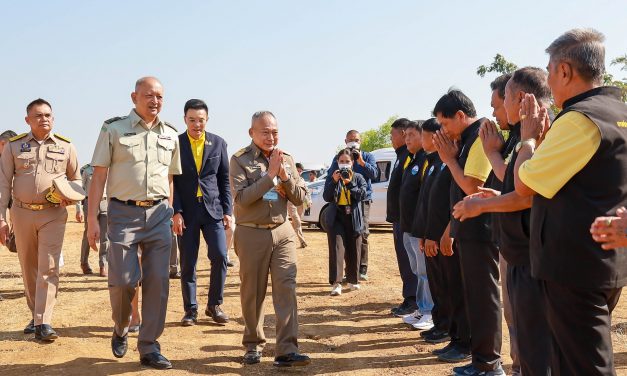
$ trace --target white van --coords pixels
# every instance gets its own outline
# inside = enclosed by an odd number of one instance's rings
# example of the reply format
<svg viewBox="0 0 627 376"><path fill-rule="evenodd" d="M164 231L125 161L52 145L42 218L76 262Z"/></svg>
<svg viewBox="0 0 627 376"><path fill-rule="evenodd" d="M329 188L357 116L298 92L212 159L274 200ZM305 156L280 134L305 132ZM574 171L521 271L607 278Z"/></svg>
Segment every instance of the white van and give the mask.
<svg viewBox="0 0 627 376"><path fill-rule="evenodd" d="M373 151L372 153L379 169L379 175L377 179L372 181L372 197L373 201L370 208L370 225L391 225L386 221L387 197L387 190L391 171L396 161L396 154L393 148L386 148ZM312 206L304 211L302 217L303 222L316 225L326 232L327 227L323 220L325 208L329 205L322 197L325 180L321 176L321 179L307 185L311 193L312 201Z"/></svg>

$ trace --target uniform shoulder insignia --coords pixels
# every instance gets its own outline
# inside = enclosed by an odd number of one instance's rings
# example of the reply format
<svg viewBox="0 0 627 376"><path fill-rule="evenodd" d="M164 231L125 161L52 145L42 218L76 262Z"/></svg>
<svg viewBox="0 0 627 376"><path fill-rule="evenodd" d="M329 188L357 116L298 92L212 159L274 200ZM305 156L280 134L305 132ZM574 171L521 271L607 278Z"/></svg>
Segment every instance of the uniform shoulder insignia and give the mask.
<svg viewBox="0 0 627 376"><path fill-rule="evenodd" d="M10 138L9 141L12 142L20 139L26 136L29 133L24 133L20 134Z"/></svg>
<svg viewBox="0 0 627 376"><path fill-rule="evenodd" d="M60 135L56 133L53 135L58 138L69 143L71 143L71 140L68 138L64 136Z"/></svg>
<svg viewBox="0 0 627 376"><path fill-rule="evenodd" d="M245 147L234 153L235 158L236 157L239 157L246 153L251 148L247 147Z"/></svg>
<svg viewBox="0 0 627 376"><path fill-rule="evenodd" d="M164 124L169 127L173 129L174 131L178 132L177 128L173 125L165 121L164 120Z"/></svg>
<svg viewBox="0 0 627 376"><path fill-rule="evenodd" d="M104 121L105 124L110 124L119 120L121 120L127 117L128 116L125 116L121 117L114 117Z"/></svg>

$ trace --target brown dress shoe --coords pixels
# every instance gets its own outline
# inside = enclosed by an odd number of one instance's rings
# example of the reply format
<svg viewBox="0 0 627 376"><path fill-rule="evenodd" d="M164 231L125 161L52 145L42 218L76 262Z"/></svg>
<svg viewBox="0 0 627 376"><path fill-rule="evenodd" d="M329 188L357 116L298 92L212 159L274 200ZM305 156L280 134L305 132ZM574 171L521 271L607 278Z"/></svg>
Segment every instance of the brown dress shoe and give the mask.
<svg viewBox="0 0 627 376"><path fill-rule="evenodd" d="M102 277L106 277L108 276L108 272L106 267L100 267L99 274Z"/></svg>
<svg viewBox="0 0 627 376"><path fill-rule="evenodd" d="M83 274L88 275L93 274L93 272L89 265L90 264L81 264L81 267Z"/></svg>
<svg viewBox="0 0 627 376"><path fill-rule="evenodd" d="M229 322L229 318L227 314L221 309L220 305L214 305L212 306L208 305L205 311L206 315L210 317L212 317L213 321L217 323L224 324Z"/></svg>

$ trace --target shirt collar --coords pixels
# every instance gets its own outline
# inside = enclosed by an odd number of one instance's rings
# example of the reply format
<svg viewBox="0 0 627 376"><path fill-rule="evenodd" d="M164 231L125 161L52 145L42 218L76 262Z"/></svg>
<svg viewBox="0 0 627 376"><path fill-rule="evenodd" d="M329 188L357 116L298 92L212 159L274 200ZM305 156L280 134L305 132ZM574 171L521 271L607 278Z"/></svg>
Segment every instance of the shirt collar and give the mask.
<svg viewBox="0 0 627 376"><path fill-rule="evenodd" d="M139 125L147 129L145 121L136 113L135 109L132 109L129 115L129 117L131 121L131 126L134 127L138 125ZM154 122L154 124L153 128L158 127L161 129L163 125L159 117L157 116Z"/></svg>
<svg viewBox="0 0 627 376"><path fill-rule="evenodd" d="M255 141L251 141L250 147L254 154L254 158L258 158L261 154L265 159L268 159L263 152L254 142Z"/></svg>
<svg viewBox="0 0 627 376"><path fill-rule="evenodd" d="M464 144L467 138L471 136L472 134L476 134L480 125L483 121L486 118L479 118L474 122L467 127L462 133L460 137L462 145L463 144Z"/></svg>
<svg viewBox="0 0 627 376"><path fill-rule="evenodd" d="M187 130L186 133L189 139L190 143L200 143L198 142L204 143L205 141L205 132L202 132L201 137L198 139L197 140L190 136L189 132Z"/></svg>
<svg viewBox="0 0 627 376"><path fill-rule="evenodd" d="M50 140L54 143L57 144L58 142L56 138L53 133L50 133L47 138L43 140L42 144L43 144L49 140ZM31 130L26 137L25 142L31 141L32 140L37 141L34 136Z"/></svg>

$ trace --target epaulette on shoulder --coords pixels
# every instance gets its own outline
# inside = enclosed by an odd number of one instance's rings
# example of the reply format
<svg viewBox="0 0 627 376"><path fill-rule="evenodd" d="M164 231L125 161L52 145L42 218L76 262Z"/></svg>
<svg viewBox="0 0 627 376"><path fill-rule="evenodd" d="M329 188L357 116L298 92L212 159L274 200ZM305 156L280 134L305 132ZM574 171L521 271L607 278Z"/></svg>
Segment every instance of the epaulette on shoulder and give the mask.
<svg viewBox="0 0 627 376"><path fill-rule="evenodd" d="M236 157L239 157L246 153L246 152L250 150L250 146L249 148L248 146L241 149L234 153L235 158Z"/></svg>
<svg viewBox="0 0 627 376"><path fill-rule="evenodd" d="M109 119L104 122L106 124L110 124L119 120L121 120L127 117L128 116L125 116L121 117L114 117Z"/></svg>
<svg viewBox="0 0 627 376"><path fill-rule="evenodd" d="M64 136L60 135L56 133L53 135L58 138L69 143L71 143L71 140L68 138Z"/></svg>
<svg viewBox="0 0 627 376"><path fill-rule="evenodd" d="M20 139L25 137L28 133L24 133L20 134L10 138L9 141L12 142Z"/></svg>
<svg viewBox="0 0 627 376"><path fill-rule="evenodd" d="M169 127L173 129L176 132L178 132L177 128L173 125L165 121L164 120L164 124Z"/></svg>

